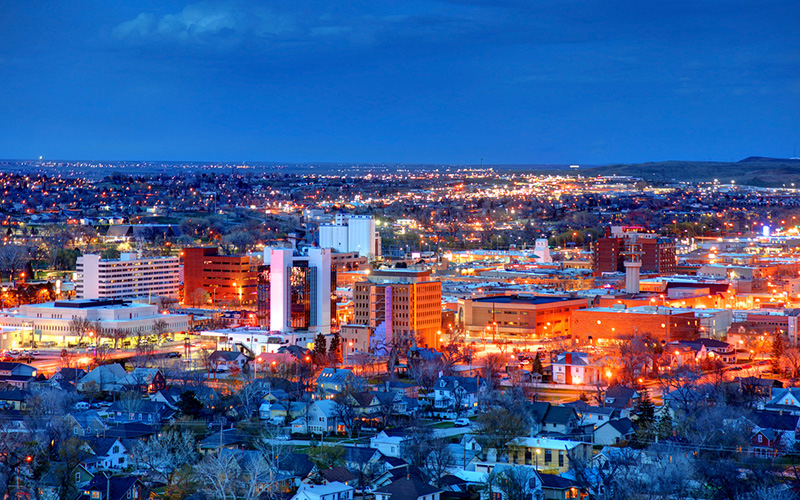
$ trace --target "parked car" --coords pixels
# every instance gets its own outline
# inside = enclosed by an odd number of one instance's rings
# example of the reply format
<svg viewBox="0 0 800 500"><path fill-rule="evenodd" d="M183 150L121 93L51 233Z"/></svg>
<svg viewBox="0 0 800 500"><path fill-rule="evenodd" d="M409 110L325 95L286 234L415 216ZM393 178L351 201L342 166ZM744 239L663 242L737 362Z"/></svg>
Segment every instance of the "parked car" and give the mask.
<svg viewBox="0 0 800 500"><path fill-rule="evenodd" d="M459 418L454 421L454 425L457 427L466 427L470 425L470 423L469 419L465 418Z"/></svg>

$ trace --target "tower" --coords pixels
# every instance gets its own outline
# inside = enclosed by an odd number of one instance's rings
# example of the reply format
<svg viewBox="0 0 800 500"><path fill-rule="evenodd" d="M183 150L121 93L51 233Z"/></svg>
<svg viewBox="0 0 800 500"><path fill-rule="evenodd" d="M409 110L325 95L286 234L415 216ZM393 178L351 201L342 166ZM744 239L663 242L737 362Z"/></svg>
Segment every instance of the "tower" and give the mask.
<svg viewBox="0 0 800 500"><path fill-rule="evenodd" d="M641 258L642 252L636 237L631 237L626 243L626 248L624 254L625 259L624 264L626 277L625 282L625 289L627 294L635 294L639 293L639 288L640 270L642 266Z"/></svg>

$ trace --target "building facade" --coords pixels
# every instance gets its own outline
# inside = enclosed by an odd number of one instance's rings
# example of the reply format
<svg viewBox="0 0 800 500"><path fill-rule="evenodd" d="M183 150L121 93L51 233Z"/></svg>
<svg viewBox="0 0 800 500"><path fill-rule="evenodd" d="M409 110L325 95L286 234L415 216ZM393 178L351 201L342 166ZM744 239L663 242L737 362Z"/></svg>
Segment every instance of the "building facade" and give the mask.
<svg viewBox="0 0 800 500"><path fill-rule="evenodd" d="M573 311L588 307L588 299L582 298L554 296L511 295L497 295L472 299L460 299L458 303L457 323L463 327L468 336L533 337L541 337L571 335L571 316Z"/></svg>
<svg viewBox="0 0 800 500"><path fill-rule="evenodd" d="M93 343L92 338L107 339L103 342L114 343L114 339L125 341L126 337L154 335L159 332L164 333L185 331L189 329L190 316L177 314L159 314L157 306L130 302L117 299L103 299L99 300L77 300L21 305L16 312L0 315L0 326L21 329L27 334L18 347L27 347L35 344L50 343L61 346L78 343L81 339L89 343ZM72 324L73 319L83 319L92 322L93 326L89 331L76 332Z"/></svg>
<svg viewBox="0 0 800 500"><path fill-rule="evenodd" d="M625 272L624 262L628 244L634 240L641 258L641 273L655 273L668 275L677 273L677 260L676 245L674 239L657 236L652 234L621 230L608 237L599 238L592 244L593 260L593 273L596 278L606 273Z"/></svg>
<svg viewBox="0 0 800 500"><path fill-rule="evenodd" d="M427 270L390 269L371 271L366 281L354 283L354 325L367 325L373 334L380 329L384 336L384 343L391 344L393 339L402 338L415 341L418 346L437 348L441 329L442 308L441 301L441 281L431 280L431 272Z"/></svg>
<svg viewBox="0 0 800 500"><path fill-rule="evenodd" d="M178 299L179 289L179 257L156 257L138 258L136 253L122 253L119 260L102 259L100 255L86 254L77 258L76 294L78 299L120 299L156 296Z"/></svg>
<svg viewBox="0 0 800 500"><path fill-rule="evenodd" d="M336 215L334 224L322 224L319 228L319 243L321 248L330 248L340 253L356 252L361 256L371 260L380 255L380 244L377 236L375 219L371 216L341 215Z"/></svg>
<svg viewBox="0 0 800 500"><path fill-rule="evenodd" d="M257 273L251 269L251 261L249 256L241 255L219 255L217 247L193 247L184 249L184 304L192 306L201 305L209 302L213 305L251 303L256 299L256 289Z"/></svg>
<svg viewBox="0 0 800 500"><path fill-rule="evenodd" d="M257 321L260 326L278 332L301 331L312 331L328 335L331 331L335 313L335 278L332 274L330 249L309 248L306 255L299 255L291 248L266 248L264 252L264 264L258 268L256 297L257 307Z"/></svg>

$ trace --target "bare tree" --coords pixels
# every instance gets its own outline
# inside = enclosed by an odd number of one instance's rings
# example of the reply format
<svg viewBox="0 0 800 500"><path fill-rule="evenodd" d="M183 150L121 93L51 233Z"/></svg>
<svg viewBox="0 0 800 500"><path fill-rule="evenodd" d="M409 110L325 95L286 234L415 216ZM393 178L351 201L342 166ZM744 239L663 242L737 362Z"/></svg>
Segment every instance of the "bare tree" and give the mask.
<svg viewBox="0 0 800 500"><path fill-rule="evenodd" d="M794 347L790 347L785 350L783 354L784 366L786 370L791 378L796 378L800 376L800 348Z"/></svg>
<svg viewBox="0 0 800 500"><path fill-rule="evenodd" d="M77 337L77 342L78 344L82 343L84 338L91 330L93 326L92 321L87 319L76 316L70 321L68 326L70 333Z"/></svg>
<svg viewBox="0 0 800 500"><path fill-rule="evenodd" d="M195 439L191 432L185 431L168 430L153 437L145 442L140 442L134 447L133 454L134 461L139 467L149 471L148 478L165 482L167 489L171 488L176 472L183 467L194 464L197 456Z"/></svg>
<svg viewBox="0 0 800 500"><path fill-rule="evenodd" d="M533 469L526 467L507 467L498 473L496 481L497 486L503 493L504 500L529 500L534 492L536 485L536 476Z"/></svg>
<svg viewBox="0 0 800 500"><path fill-rule="evenodd" d="M356 424L357 411L356 407L356 403L352 394L350 391L345 391L334 397L335 406L334 409L334 415L339 422L341 422L349 436L347 437L352 437Z"/></svg>
<svg viewBox="0 0 800 500"><path fill-rule="evenodd" d="M202 490L210 497L221 500L235 500L237 487L241 472L241 468L235 455L225 450L221 450L217 452L207 455L200 463L195 466L194 470L200 481Z"/></svg>
<svg viewBox="0 0 800 500"><path fill-rule="evenodd" d="M490 449L495 449L498 462L507 453L510 442L515 438L524 435L528 432L528 423L525 415L520 411L515 411L500 405L491 406L480 414L477 419L477 432L476 439L481 446L484 454Z"/></svg>

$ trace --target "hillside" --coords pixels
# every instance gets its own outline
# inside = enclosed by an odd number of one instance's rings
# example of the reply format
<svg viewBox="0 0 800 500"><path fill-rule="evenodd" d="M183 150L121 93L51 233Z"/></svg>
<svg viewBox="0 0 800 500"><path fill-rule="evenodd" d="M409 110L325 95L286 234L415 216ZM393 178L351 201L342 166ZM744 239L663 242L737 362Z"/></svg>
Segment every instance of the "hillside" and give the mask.
<svg viewBox="0 0 800 500"><path fill-rule="evenodd" d="M582 175L620 175L642 177L647 180L662 182L679 181L712 181L716 179L725 183L735 180L737 184L767 187L779 187L793 183L800 187L800 159L782 159L758 157L749 157L737 162L668 161L633 164L618 164L579 170Z"/></svg>

